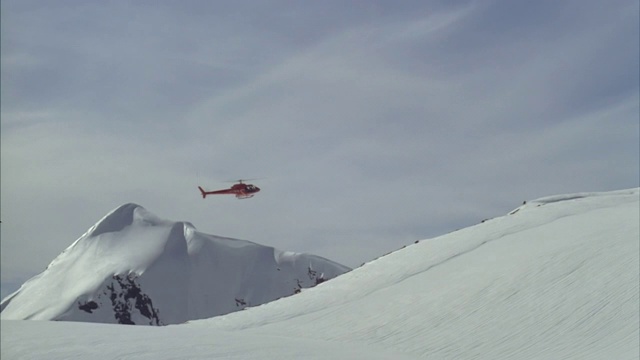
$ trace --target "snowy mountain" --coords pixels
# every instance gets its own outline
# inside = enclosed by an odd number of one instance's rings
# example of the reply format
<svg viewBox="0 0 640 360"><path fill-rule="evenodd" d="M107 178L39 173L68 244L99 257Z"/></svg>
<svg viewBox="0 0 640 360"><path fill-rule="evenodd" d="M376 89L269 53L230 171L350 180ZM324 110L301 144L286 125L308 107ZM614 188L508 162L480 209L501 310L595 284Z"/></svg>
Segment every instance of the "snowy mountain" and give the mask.
<svg viewBox="0 0 640 360"><path fill-rule="evenodd" d="M157 325L173 324L225 314L298 293L303 288L311 287L349 271L349 268L317 256L287 252L245 241L219 237L200 233L189 223L163 220L137 204L126 204L109 213L51 262L46 270L28 281L17 291L1 301L1 319L61 320L110 323Z"/></svg>
<svg viewBox="0 0 640 360"><path fill-rule="evenodd" d="M58 359L77 358L132 359L446 359L639 359L640 352L640 188L602 193L585 193L554 196L527 202L508 214L440 237L421 241L375 260L320 286L303 290L301 294L214 318L158 328L75 323L2 320L1 358Z"/></svg>

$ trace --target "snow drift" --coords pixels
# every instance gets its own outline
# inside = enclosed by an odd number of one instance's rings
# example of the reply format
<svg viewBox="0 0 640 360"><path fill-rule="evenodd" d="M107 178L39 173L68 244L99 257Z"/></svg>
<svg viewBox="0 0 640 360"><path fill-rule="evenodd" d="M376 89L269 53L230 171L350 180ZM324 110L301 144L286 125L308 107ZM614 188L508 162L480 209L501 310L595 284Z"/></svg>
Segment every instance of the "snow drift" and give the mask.
<svg viewBox="0 0 640 360"><path fill-rule="evenodd" d="M126 204L109 213L51 262L45 271L26 282L20 289L3 300L1 306L1 319L65 320L74 321L158 325L172 324L224 314L267 302L296 293L342 274L351 269L317 256L281 251L247 241L219 237L198 232L190 223L163 220L137 204Z"/></svg>

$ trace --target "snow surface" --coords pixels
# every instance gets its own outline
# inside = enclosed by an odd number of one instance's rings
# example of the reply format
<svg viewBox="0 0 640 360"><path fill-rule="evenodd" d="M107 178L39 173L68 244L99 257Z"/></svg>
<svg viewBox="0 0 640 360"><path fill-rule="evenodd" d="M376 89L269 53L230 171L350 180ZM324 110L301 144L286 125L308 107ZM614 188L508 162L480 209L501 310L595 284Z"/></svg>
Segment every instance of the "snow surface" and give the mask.
<svg viewBox="0 0 640 360"><path fill-rule="evenodd" d="M122 359L508 359L638 359L640 355L640 255L640 188L613 192L560 195L528 202L505 216L404 248L313 288L303 290L301 294L215 318L162 327L128 327L99 324L2 320L2 359L58 359L81 358Z"/></svg>
<svg viewBox="0 0 640 360"><path fill-rule="evenodd" d="M223 238L198 232L190 223L163 220L137 204L125 204L106 215L53 261L44 272L27 281L19 290L2 301L1 319L36 320L64 320L111 323L158 324L172 324L224 314L294 294L302 288L311 287L351 269L317 256L282 251L247 241Z"/></svg>

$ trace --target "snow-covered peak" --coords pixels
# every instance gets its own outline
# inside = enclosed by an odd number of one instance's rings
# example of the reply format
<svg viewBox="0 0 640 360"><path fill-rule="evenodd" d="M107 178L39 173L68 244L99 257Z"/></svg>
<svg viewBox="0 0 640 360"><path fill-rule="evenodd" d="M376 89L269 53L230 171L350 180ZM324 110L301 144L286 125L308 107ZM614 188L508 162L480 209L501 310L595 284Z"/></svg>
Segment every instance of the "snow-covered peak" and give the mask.
<svg viewBox="0 0 640 360"><path fill-rule="evenodd" d="M142 206L132 203L127 203L113 210L106 215L89 230L89 235L95 237L104 233L117 232L136 223L142 223L144 222L155 225L165 222L159 218L145 210Z"/></svg>
<svg viewBox="0 0 640 360"><path fill-rule="evenodd" d="M191 223L170 221L158 217L139 205L130 203L116 208L101 219L54 260L44 272L29 280L15 293L3 300L1 318L7 319L67 320L145 324L172 324L228 313L290 295L346 272L349 268L314 255L289 253L247 241L219 237L198 232Z"/></svg>

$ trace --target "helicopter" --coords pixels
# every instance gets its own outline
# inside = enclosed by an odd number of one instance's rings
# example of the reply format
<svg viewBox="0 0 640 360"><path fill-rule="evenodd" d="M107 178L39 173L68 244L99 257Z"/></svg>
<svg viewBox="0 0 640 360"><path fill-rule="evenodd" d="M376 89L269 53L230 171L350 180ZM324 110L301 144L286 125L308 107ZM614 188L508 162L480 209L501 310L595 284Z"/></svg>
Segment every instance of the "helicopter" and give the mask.
<svg viewBox="0 0 640 360"><path fill-rule="evenodd" d="M238 182L229 188L225 189L210 191L205 191L200 185L198 188L202 194L203 200L208 195L221 195L230 194L235 195L237 199L245 199L253 197L256 193L260 191L260 188L252 184L248 184L243 182L245 180L235 180Z"/></svg>

